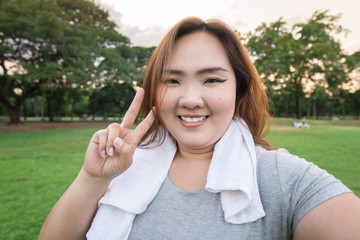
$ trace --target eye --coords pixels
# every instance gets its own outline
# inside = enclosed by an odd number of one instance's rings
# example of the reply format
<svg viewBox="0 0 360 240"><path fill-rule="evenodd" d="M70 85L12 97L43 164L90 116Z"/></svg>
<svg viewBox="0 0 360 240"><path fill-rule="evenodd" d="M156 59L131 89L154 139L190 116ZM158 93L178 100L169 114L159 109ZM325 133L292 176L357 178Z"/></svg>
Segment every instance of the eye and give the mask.
<svg viewBox="0 0 360 240"><path fill-rule="evenodd" d="M212 78L208 78L204 83L204 84L209 83L221 83L226 81L226 79Z"/></svg>
<svg viewBox="0 0 360 240"><path fill-rule="evenodd" d="M172 85L170 84L180 84L180 82L178 80L174 79L169 79L161 81L163 83Z"/></svg>
<svg viewBox="0 0 360 240"><path fill-rule="evenodd" d="M174 79L170 79L166 81L170 84L180 84L180 82L178 80Z"/></svg>

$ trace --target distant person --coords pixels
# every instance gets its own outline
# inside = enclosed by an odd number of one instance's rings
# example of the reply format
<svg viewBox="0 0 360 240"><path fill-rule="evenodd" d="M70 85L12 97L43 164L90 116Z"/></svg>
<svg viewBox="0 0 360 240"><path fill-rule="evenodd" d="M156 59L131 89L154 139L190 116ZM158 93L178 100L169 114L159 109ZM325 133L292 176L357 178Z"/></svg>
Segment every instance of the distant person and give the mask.
<svg viewBox="0 0 360 240"><path fill-rule="evenodd" d="M360 239L360 199L338 180L320 168L281 149L273 150L263 137L269 123L268 100L259 77L238 36L224 23L218 20L203 21L197 18L187 18L175 25L165 36L154 52L148 64L143 86L138 91L121 124L113 123L93 135L86 151L84 164L77 177L51 211L42 228L39 239L143 239L342 239ZM145 118L135 129L131 129L140 109Z"/></svg>
<svg viewBox="0 0 360 240"><path fill-rule="evenodd" d="M310 128L310 125L308 123L304 122L293 122L294 127L297 128Z"/></svg>
<svg viewBox="0 0 360 240"><path fill-rule="evenodd" d="M297 128L301 128L302 123L298 122L293 122L294 127Z"/></svg>
<svg viewBox="0 0 360 240"><path fill-rule="evenodd" d="M304 128L310 128L310 125L308 123L304 122L303 121L301 127Z"/></svg>

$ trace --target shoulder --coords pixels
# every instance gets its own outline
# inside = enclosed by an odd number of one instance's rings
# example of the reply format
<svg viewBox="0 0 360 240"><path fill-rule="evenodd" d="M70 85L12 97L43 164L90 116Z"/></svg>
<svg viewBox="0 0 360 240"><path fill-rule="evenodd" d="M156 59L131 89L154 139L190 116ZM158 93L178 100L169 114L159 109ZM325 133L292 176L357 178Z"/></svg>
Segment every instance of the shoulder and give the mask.
<svg viewBox="0 0 360 240"><path fill-rule="evenodd" d="M287 186L291 183L303 183L307 182L312 183L316 179L325 177L333 181L339 181L334 176L330 174L325 170L320 168L315 164L300 157L292 154L288 152L288 150L282 148L277 150L267 150L261 147L256 147L257 165L257 172L260 174L264 174L275 173L281 181L285 181Z"/></svg>
<svg viewBox="0 0 360 240"><path fill-rule="evenodd" d="M269 150L256 146L257 168L257 177L259 189L263 203L272 207L281 207L287 213L291 211L291 208L295 208L291 204L291 200L293 200L297 193L301 190L305 191L308 186L307 182L311 182L315 181L307 178L314 178L325 171L319 168L311 162L309 162L304 159L290 153L285 149ZM281 206L273 206L279 204Z"/></svg>
<svg viewBox="0 0 360 240"><path fill-rule="evenodd" d="M325 171L317 167L316 165L288 152L287 150L282 148L277 150L267 150L261 147L256 147L257 165L257 172L261 175L265 174L265 176L269 177L268 174L272 176L276 176L280 180L287 181L287 178L296 179L304 176L304 173L314 172L314 174Z"/></svg>
<svg viewBox="0 0 360 240"><path fill-rule="evenodd" d="M329 199L344 193L351 191L339 180L325 170L320 168L315 164L297 156L289 153L286 149L281 149L268 151L260 147L256 147L257 161L257 171L260 194L267 198L282 200L282 207L285 207L288 218L291 222L292 233L296 226L303 216L316 206Z"/></svg>
<svg viewBox="0 0 360 240"><path fill-rule="evenodd" d="M306 161L306 160L299 157L290 153L287 149L281 148L280 148L276 150L267 150L262 147L258 146L256 146L256 153L257 159L260 164L264 164L268 163L268 161L279 164L283 167L287 167L291 166L295 164L301 164L299 165L305 164L305 165L310 163Z"/></svg>

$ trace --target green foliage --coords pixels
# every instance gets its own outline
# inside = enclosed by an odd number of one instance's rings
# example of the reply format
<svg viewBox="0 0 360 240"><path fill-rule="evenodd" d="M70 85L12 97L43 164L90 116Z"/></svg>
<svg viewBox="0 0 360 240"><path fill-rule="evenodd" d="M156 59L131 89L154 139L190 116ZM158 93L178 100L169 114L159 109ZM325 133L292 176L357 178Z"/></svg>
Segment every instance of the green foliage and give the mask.
<svg viewBox="0 0 360 240"><path fill-rule="evenodd" d="M71 91L75 88L86 88L92 84L94 77L99 83L112 79L118 79L131 80L122 77L127 75L125 69L130 65L125 57L118 53L124 48L129 48L129 39L116 31L116 25L108 19L108 14L90 1L84 0L13 0L2 3L0 11L0 36L1 46L0 51L2 72L0 86L0 100L9 113L12 122L19 121L19 109L28 97L41 93L47 96L47 100L55 101L60 104L59 98L65 99L65 95L70 95L74 99L78 98L79 91ZM98 59L102 60L100 64Z"/></svg>
<svg viewBox="0 0 360 240"><path fill-rule="evenodd" d="M328 11L320 12L316 11L309 20L304 23L299 23L294 25L291 31L286 28L286 23L281 18L275 22L268 25L264 23L252 32L248 33L245 39L246 46L250 53L267 89L268 94L275 104L285 111L285 116L289 117L291 114L292 104L296 104L294 106L296 117L299 118L304 114L304 103L311 101L311 99L305 99L305 85L311 82L322 87L326 87L326 92L330 101L328 112L331 118L334 104L338 101L342 101L340 95L342 84L350 80L349 74L360 65L358 61L358 53L346 57L341 48L340 42L335 39L334 35L347 32L338 23L340 16L329 15Z"/></svg>
<svg viewBox="0 0 360 240"><path fill-rule="evenodd" d="M316 111L316 116L322 116L327 115L328 111L329 99L328 93L327 95L326 90L325 88L320 86L316 86L314 90L311 95L311 97L314 102L313 104L315 105Z"/></svg>
<svg viewBox="0 0 360 240"><path fill-rule="evenodd" d="M350 71L353 71L357 69L359 70L360 68L360 51L358 51L352 54L353 55L345 56L346 58L346 63Z"/></svg>
<svg viewBox="0 0 360 240"><path fill-rule="evenodd" d="M126 83L118 84L120 83L112 83L104 87L93 92L91 96L91 104L95 104L95 112L100 113L105 116L119 114L124 115L131 103L131 102L135 95L135 91L132 86Z"/></svg>
<svg viewBox="0 0 360 240"><path fill-rule="evenodd" d="M20 113L33 115L38 113L39 106L29 103L38 97L44 100L42 110L51 121L60 116L86 113L91 115L109 113L121 114L129 99L125 101L124 96L130 98L132 94L124 95L123 91L128 91L128 86L141 86L146 64L154 48L135 47L130 45L129 39L118 32L115 23L109 20L108 13L89 0L12 0L0 2L0 114L7 113L12 123L20 122ZM360 51L347 55L343 53L340 42L336 40L335 35L348 32L337 23L341 16L333 16L326 11L320 12L316 11L306 22L295 24L290 31L282 18L269 24L262 24L244 37L245 44L264 83L267 93L275 106L276 116L309 116L311 108L318 108L317 115L360 115L356 94L342 91L343 83L350 80L350 73L360 71ZM320 87L326 95L320 99L315 96ZM123 90L118 89L118 82L126 83ZM310 83L315 85L310 91L304 87ZM103 96L109 92L115 96ZM110 90L113 86L117 92Z"/></svg>

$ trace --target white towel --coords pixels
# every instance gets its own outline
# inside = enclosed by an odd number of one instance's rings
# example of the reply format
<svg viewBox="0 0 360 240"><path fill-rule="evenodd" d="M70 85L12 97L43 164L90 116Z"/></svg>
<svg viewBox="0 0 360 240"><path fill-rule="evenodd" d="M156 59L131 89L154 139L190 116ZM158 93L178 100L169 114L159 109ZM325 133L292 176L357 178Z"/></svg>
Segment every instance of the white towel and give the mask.
<svg viewBox="0 0 360 240"><path fill-rule="evenodd" d="M144 149L138 148L135 152L132 166L124 173L112 181L106 193L99 201L99 208L87 235L87 239L100 239L104 240L127 239L132 227L132 223L136 215L144 212L149 204L155 197L167 175L171 164L176 152L176 146L171 138L167 136L163 144L153 149ZM255 221L265 216L258 189L256 173L256 157L254 141L251 134L248 129L246 124L242 119L234 118L225 133L215 146L213 157L208 171L206 189L211 192L220 192L225 221L234 224L241 224Z"/></svg>

